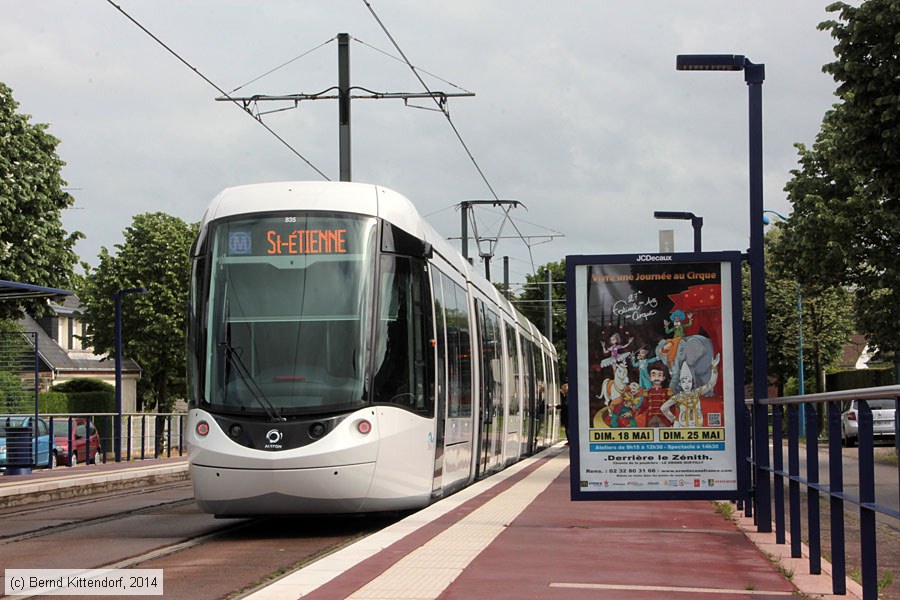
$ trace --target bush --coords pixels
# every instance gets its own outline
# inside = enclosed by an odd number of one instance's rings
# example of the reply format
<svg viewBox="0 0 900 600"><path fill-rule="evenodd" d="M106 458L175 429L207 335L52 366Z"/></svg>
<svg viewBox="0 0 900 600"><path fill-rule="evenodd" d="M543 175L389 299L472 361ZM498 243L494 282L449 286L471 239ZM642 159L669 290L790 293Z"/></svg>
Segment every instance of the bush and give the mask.
<svg viewBox="0 0 900 600"><path fill-rule="evenodd" d="M89 392L107 392L114 395L115 391L115 386L98 379L86 378L76 378L51 387L51 391L62 392L67 394Z"/></svg>
<svg viewBox="0 0 900 600"><path fill-rule="evenodd" d="M68 401L68 412L79 414L88 413L111 413L116 411L115 402L115 396L114 392L108 391L94 391L92 392L87 392L67 393Z"/></svg>
<svg viewBox="0 0 900 600"><path fill-rule="evenodd" d="M844 371L833 373L827 375L827 389L830 391L849 390L863 388L876 387L890 385L894 383L894 374L892 368L888 367L883 369L873 368L849 371Z"/></svg>
<svg viewBox="0 0 900 600"><path fill-rule="evenodd" d="M69 401L67 394L61 392L51 391L40 393L38 398L39 406L39 412L42 414L51 414L68 413L69 409L68 405Z"/></svg>

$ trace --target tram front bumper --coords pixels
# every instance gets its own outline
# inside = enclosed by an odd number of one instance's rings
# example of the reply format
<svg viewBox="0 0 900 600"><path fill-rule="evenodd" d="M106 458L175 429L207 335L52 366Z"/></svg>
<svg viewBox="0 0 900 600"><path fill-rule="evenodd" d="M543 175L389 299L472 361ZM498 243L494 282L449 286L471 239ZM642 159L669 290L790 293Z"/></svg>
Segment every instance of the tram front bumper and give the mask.
<svg viewBox="0 0 900 600"><path fill-rule="evenodd" d="M351 513L360 511L370 486L375 468L374 463L341 466L297 469L244 469L209 467L193 464L191 472L197 504L203 511L221 517L233 517L270 514L298 514Z"/></svg>

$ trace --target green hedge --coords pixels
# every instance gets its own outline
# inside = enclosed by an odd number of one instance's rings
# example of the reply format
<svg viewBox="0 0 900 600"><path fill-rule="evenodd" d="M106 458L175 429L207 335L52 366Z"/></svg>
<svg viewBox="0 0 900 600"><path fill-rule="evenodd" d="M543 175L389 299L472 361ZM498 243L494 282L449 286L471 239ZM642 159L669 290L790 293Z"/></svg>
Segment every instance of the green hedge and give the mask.
<svg viewBox="0 0 900 600"><path fill-rule="evenodd" d="M110 384L99 379L85 378L76 378L51 387L51 393L63 393L67 398L66 409L60 412L79 413L110 413L115 412L115 388Z"/></svg>
<svg viewBox="0 0 900 600"><path fill-rule="evenodd" d="M115 402L115 395L113 392L101 391L99 392L87 392L67 393L68 401L68 408L70 413L111 413L116 411Z"/></svg>
<svg viewBox="0 0 900 600"><path fill-rule="evenodd" d="M86 378L77 378L52 386L51 391L63 392L67 394L89 392L107 392L114 395L115 389L113 385L98 379Z"/></svg>
<svg viewBox="0 0 900 600"><path fill-rule="evenodd" d="M884 369L877 369L873 368L849 371L844 371L828 374L826 377L828 391L836 391L885 386L894 384L894 376L893 369L889 367Z"/></svg>
<svg viewBox="0 0 900 600"><path fill-rule="evenodd" d="M68 403L68 395L62 392L49 391L39 393L38 401L39 403L39 412L42 414L56 414L69 412Z"/></svg>

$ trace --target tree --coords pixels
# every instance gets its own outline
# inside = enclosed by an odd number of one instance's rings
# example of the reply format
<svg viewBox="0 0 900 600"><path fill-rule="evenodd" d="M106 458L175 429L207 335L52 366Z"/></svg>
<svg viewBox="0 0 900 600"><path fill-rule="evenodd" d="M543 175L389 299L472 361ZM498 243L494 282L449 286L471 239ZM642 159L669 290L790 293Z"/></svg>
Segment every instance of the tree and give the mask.
<svg viewBox="0 0 900 600"><path fill-rule="evenodd" d="M18 104L13 98L12 89L0 82L0 279L10 280L51 287L64 288L68 285L77 257L73 249L75 242L83 236L80 232L67 233L62 227L60 219L62 210L72 205L75 200L62 189L66 184L59 173L65 164L55 152L59 140L46 132L47 124L31 124L29 115L17 113ZM17 306L8 303L0 304L0 318L18 318L22 308L41 312L43 302L33 300Z"/></svg>
<svg viewBox="0 0 900 600"><path fill-rule="evenodd" d="M869 0L856 7L840 2L830 5L827 11L837 13L836 19L823 22L818 28L830 31L837 42L835 49L836 61L823 66L824 71L835 77L839 101L825 117L821 130L811 151L800 145L800 165L786 188L795 211L788 228L796 239L789 246L798 252L798 273L804 288L818 276L828 284L839 283L853 288L858 329L885 355L892 355L900 373L900 262L896 259L900 248L900 62L896 59L900 26L900 3L890 0Z"/></svg>
<svg viewBox="0 0 900 600"><path fill-rule="evenodd" d="M852 295L844 287L813 284L805 285L799 273L801 266L797 259L798 253L788 245L794 238L786 234L796 215L787 221L778 223L767 232L764 240L766 259L766 332L768 371L782 395L788 379L798 376L800 316L797 304L802 304L804 363L804 381L810 382L806 391L824 391L824 371L840 358L843 346L854 329ZM749 272L744 268L744 318L746 378L749 382L750 354Z"/></svg>
<svg viewBox="0 0 900 600"><path fill-rule="evenodd" d="M547 318L547 275L549 270L551 276L553 342L558 354L560 369L560 376L564 379L566 375L566 349L567 329L565 311L566 301L565 276L565 259L540 266L535 274L526 276L527 283L523 291L512 300L517 309L538 327L543 334L547 334L546 322Z"/></svg>
<svg viewBox="0 0 900 600"><path fill-rule="evenodd" d="M197 227L165 213L148 213L135 216L131 225L124 232L124 244L116 244L117 254L111 255L105 247L101 249L99 266L86 277L83 299L87 342L92 345L96 353L115 353L115 318L114 295L117 291L146 286L146 293L122 296L122 322L123 354L136 360L143 370L139 390L141 398L150 397L158 412L170 412L174 403L170 393L174 390L183 393L186 358L185 353L186 342L185 335L190 273L189 250L197 234Z"/></svg>

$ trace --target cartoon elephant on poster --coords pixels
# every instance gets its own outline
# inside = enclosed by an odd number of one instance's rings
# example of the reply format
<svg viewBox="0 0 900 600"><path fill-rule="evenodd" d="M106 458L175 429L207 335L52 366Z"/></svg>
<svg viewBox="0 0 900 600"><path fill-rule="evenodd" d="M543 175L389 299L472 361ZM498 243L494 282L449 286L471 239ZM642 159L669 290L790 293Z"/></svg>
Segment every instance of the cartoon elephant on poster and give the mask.
<svg viewBox="0 0 900 600"><path fill-rule="evenodd" d="M692 335L681 338L676 349L673 363L669 365L667 352L663 350L667 340L660 340L656 348L656 354L662 362L669 367L671 380L670 386L676 394L682 391L679 379L682 365L686 364L693 374L694 388L698 388L707 383L711 375L711 364L714 354L712 343L708 337L700 335ZM708 391L704 395L708 396L713 395L713 391Z"/></svg>

